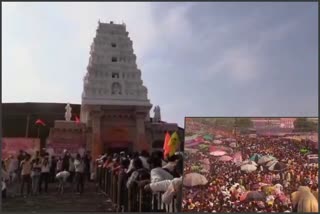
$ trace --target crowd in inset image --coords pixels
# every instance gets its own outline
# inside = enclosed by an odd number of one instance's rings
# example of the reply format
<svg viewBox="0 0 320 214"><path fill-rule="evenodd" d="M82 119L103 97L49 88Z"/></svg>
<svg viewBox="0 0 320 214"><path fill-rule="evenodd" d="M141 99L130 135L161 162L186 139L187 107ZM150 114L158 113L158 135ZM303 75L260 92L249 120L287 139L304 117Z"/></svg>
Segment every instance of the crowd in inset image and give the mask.
<svg viewBox="0 0 320 214"><path fill-rule="evenodd" d="M2 162L2 192L3 198L21 196L25 197L36 196L40 194L46 194L50 191L57 191L62 193L66 187L75 194L83 194L85 187L85 181L92 181L91 176L93 169L93 162L89 153L83 154L84 155L77 154L71 155L66 149L60 157L50 156L46 151L38 151L33 155L31 155L26 152L21 150L17 156L12 155ZM48 188L52 186L54 188Z"/></svg>
<svg viewBox="0 0 320 214"><path fill-rule="evenodd" d="M182 195L181 190L182 185L183 161L183 156L179 153L164 157L163 152L157 151L150 154L146 151L130 153L125 152L102 155L97 161L98 167L104 173L107 171L112 173L118 180L118 194L121 194L120 201L115 209L119 211L139 211L138 207L138 203L141 203L142 211L155 211L153 207L153 195L160 192L163 193L162 198L163 203L174 205L177 211L181 209L181 199ZM134 196L136 196L141 189L142 191L142 200L135 205L131 210L128 210L128 190L131 189ZM163 206L162 211L168 211ZM172 198L176 198L176 202L173 202Z"/></svg>
<svg viewBox="0 0 320 214"><path fill-rule="evenodd" d="M188 152L185 161L185 174L196 172L204 176L208 182L204 185L200 186L188 187L184 188L183 205L183 211L194 212L275 212L318 212L318 164L310 164L308 161L308 155L302 151L306 150L310 153L319 153L308 148L308 142L303 140L299 142L281 137L262 137L258 136L254 138L245 135L236 137L236 141L237 145L231 148L226 136L225 138L220 139L221 143L217 148L224 148L227 155L235 158L235 154L241 152L242 158L241 162L210 154L210 146L215 144L209 144L208 148L203 149L196 148L197 152ZM259 161L264 157L266 161Z"/></svg>

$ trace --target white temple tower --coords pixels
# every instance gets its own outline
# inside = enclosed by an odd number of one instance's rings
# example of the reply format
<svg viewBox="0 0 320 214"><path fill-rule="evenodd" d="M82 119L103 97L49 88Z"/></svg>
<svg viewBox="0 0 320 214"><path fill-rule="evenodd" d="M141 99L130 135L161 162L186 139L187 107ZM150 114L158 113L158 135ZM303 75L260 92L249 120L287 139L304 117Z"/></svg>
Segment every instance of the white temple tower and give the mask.
<svg viewBox="0 0 320 214"><path fill-rule="evenodd" d="M92 136L88 139L91 143L93 153L100 153L110 149L113 151L126 148L131 148L131 150L137 150L146 149L145 130L144 122L149 118L149 112L152 106L148 98L148 92L141 78L141 71L138 69L132 43L124 24L104 23L99 22L95 37L91 47L89 63L87 68L87 72L84 78L84 84L82 96L81 117L81 122L87 123L87 127L92 128Z"/></svg>

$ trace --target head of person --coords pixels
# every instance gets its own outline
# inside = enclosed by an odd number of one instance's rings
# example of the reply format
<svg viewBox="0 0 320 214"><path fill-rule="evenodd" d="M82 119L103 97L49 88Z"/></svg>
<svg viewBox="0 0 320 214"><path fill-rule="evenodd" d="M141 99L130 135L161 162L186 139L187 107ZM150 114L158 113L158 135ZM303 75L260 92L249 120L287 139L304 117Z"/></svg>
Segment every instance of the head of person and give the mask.
<svg viewBox="0 0 320 214"><path fill-rule="evenodd" d="M133 161L133 165L134 169L138 170L139 169L143 168L143 164L140 158L134 158Z"/></svg>
<svg viewBox="0 0 320 214"><path fill-rule="evenodd" d="M140 152L142 153L140 155L143 157L148 158L150 156L148 152L149 151L144 150Z"/></svg>
<svg viewBox="0 0 320 214"><path fill-rule="evenodd" d="M49 161L49 157L45 156L47 157L44 157L44 164L47 164Z"/></svg>
<svg viewBox="0 0 320 214"><path fill-rule="evenodd" d="M307 177L303 179L301 184L303 185L301 186L306 186L311 187L311 182L310 178Z"/></svg>
<svg viewBox="0 0 320 214"><path fill-rule="evenodd" d="M115 160L120 156L116 153L113 154L113 159Z"/></svg>
<svg viewBox="0 0 320 214"><path fill-rule="evenodd" d="M138 158L139 156L139 152L134 152L132 156L132 159Z"/></svg>
<svg viewBox="0 0 320 214"><path fill-rule="evenodd" d="M126 157L126 153L123 151L120 152L120 157L122 158Z"/></svg>
<svg viewBox="0 0 320 214"><path fill-rule="evenodd" d="M39 164L40 160L41 159L37 158L33 161L37 164Z"/></svg>
<svg viewBox="0 0 320 214"><path fill-rule="evenodd" d="M79 160L81 159L81 157L79 153L76 155L76 159Z"/></svg>
<svg viewBox="0 0 320 214"><path fill-rule="evenodd" d="M28 154L26 154L25 159L25 160L29 161L31 158L32 157Z"/></svg>
<svg viewBox="0 0 320 214"><path fill-rule="evenodd" d="M162 159L163 155L163 152L161 151L154 151L153 153L152 151L151 157L153 158L154 157Z"/></svg>
<svg viewBox="0 0 320 214"><path fill-rule="evenodd" d="M171 155L173 156L168 156L167 160L169 161L167 162L176 163L179 161L180 157L179 155Z"/></svg>
<svg viewBox="0 0 320 214"><path fill-rule="evenodd" d="M162 159L160 157L156 156L152 156L150 160L151 168L163 167L162 166Z"/></svg>
<svg viewBox="0 0 320 214"><path fill-rule="evenodd" d="M120 156L116 156L118 157L114 158L114 162L117 164L120 164L120 160L121 160Z"/></svg>
<svg viewBox="0 0 320 214"><path fill-rule="evenodd" d="M3 160L2 159L1 164L2 169L5 169L5 164Z"/></svg>
<svg viewBox="0 0 320 214"><path fill-rule="evenodd" d="M130 163L131 162L127 159L122 159L120 165L121 163L121 167L125 169L127 169L129 167Z"/></svg>

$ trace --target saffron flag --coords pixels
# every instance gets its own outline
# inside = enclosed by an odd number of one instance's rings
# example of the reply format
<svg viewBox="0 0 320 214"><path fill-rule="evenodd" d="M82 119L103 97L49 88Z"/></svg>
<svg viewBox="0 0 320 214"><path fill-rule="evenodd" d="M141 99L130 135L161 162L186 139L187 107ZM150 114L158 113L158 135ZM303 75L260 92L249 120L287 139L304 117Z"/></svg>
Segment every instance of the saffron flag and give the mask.
<svg viewBox="0 0 320 214"><path fill-rule="evenodd" d="M178 136L177 132L174 132L171 136L170 140L168 144L169 150L169 156L170 156L174 155L176 151L180 144L179 136Z"/></svg>
<svg viewBox="0 0 320 214"><path fill-rule="evenodd" d="M46 126L44 125L46 125L41 119L37 119L39 120L36 120L35 124L38 125Z"/></svg>
<svg viewBox="0 0 320 214"><path fill-rule="evenodd" d="M78 116L76 114L75 119L75 121L78 125L80 122L80 120Z"/></svg>
<svg viewBox="0 0 320 214"><path fill-rule="evenodd" d="M170 139L170 134L167 132L166 131L165 139L163 147L164 155L164 159L169 153L169 144L168 146Z"/></svg>

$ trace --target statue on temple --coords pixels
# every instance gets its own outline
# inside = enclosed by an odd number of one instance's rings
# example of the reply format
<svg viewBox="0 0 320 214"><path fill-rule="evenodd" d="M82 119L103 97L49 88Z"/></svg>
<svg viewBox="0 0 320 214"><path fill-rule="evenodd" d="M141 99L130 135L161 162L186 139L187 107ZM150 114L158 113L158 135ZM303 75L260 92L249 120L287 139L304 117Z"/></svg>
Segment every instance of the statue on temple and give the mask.
<svg viewBox="0 0 320 214"><path fill-rule="evenodd" d="M156 122L160 122L161 121L161 117L160 108L159 106L155 106L154 111L154 116L153 121Z"/></svg>
<svg viewBox="0 0 320 214"><path fill-rule="evenodd" d="M115 95L121 95L121 87L120 83L116 82L112 84L112 94Z"/></svg>
<svg viewBox="0 0 320 214"><path fill-rule="evenodd" d="M65 115L65 119L66 121L70 121L72 116L72 109L69 103L68 103L65 108L66 110Z"/></svg>

